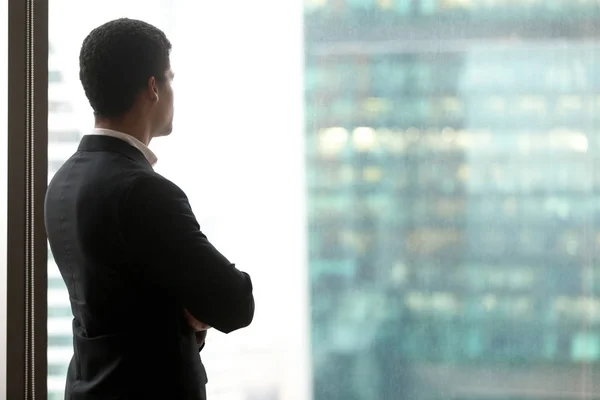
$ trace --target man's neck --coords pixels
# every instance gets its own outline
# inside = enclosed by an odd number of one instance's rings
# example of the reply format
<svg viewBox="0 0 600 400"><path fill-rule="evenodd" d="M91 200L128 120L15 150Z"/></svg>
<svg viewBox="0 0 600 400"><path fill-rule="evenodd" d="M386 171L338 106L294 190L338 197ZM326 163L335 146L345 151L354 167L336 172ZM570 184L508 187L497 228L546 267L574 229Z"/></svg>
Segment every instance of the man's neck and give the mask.
<svg viewBox="0 0 600 400"><path fill-rule="evenodd" d="M135 138L147 146L150 144L151 136L148 130L135 124L129 124L125 121L120 122L116 122L104 120L99 120L97 119L95 123L95 128L100 129L104 129L111 130L124 133L129 135Z"/></svg>

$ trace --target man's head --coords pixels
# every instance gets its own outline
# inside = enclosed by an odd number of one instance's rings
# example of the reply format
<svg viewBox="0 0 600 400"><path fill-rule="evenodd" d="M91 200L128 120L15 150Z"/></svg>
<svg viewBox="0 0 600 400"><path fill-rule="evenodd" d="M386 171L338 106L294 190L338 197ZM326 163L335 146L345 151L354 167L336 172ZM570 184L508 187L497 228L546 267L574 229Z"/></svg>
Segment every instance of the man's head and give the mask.
<svg viewBox="0 0 600 400"><path fill-rule="evenodd" d="M170 65L170 56L171 44L164 33L156 27L141 21L123 18L106 23L95 29L84 40L80 54L80 78L86 95L94 112L97 123L108 127L125 126L138 131L137 134L147 136L143 139L148 141L153 137L167 135L172 132L173 110L173 94L171 84L173 76Z"/></svg>

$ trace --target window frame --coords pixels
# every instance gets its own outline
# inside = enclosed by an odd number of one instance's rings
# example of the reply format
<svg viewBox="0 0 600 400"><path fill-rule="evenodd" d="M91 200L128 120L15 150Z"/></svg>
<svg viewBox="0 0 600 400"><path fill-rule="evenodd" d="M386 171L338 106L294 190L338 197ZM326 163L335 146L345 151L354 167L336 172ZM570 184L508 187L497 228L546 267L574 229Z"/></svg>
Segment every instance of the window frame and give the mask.
<svg viewBox="0 0 600 400"><path fill-rule="evenodd" d="M7 234L6 353L6 399L47 399L47 242L44 223L44 198L47 184L48 46L48 0L8 0L8 122L7 149L8 157L7 214Z"/></svg>

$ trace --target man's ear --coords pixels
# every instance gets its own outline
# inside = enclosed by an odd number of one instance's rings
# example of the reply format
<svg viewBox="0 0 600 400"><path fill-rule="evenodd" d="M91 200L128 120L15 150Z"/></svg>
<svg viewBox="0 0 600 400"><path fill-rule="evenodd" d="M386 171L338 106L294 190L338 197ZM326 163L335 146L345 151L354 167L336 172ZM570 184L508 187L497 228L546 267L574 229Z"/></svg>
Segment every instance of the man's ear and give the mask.
<svg viewBox="0 0 600 400"><path fill-rule="evenodd" d="M147 87L146 91L149 99L153 102L158 102L159 98L158 82L156 80L153 76L148 79Z"/></svg>

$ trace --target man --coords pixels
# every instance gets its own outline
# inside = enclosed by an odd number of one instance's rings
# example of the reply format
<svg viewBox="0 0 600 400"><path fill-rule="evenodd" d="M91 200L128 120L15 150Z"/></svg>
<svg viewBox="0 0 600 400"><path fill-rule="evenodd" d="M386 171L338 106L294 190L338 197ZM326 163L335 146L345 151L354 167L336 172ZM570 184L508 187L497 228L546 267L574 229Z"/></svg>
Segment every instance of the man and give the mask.
<svg viewBox="0 0 600 400"><path fill-rule="evenodd" d="M209 326L226 333L248 326L253 319L254 302L250 277L237 269L212 246L201 231L184 193L173 183L152 170L157 158L147 146L154 137L169 135L172 129L173 111L172 72L170 66L170 43L162 31L144 22L128 19L119 19L105 24L92 31L83 43L80 55L80 79L95 115L95 129L82 139L78 150L58 171L49 186L45 206L46 227L52 252L68 289L73 315L74 354L68 370L66 396L67 400L164 399L205 400L206 375L199 353Z"/></svg>

